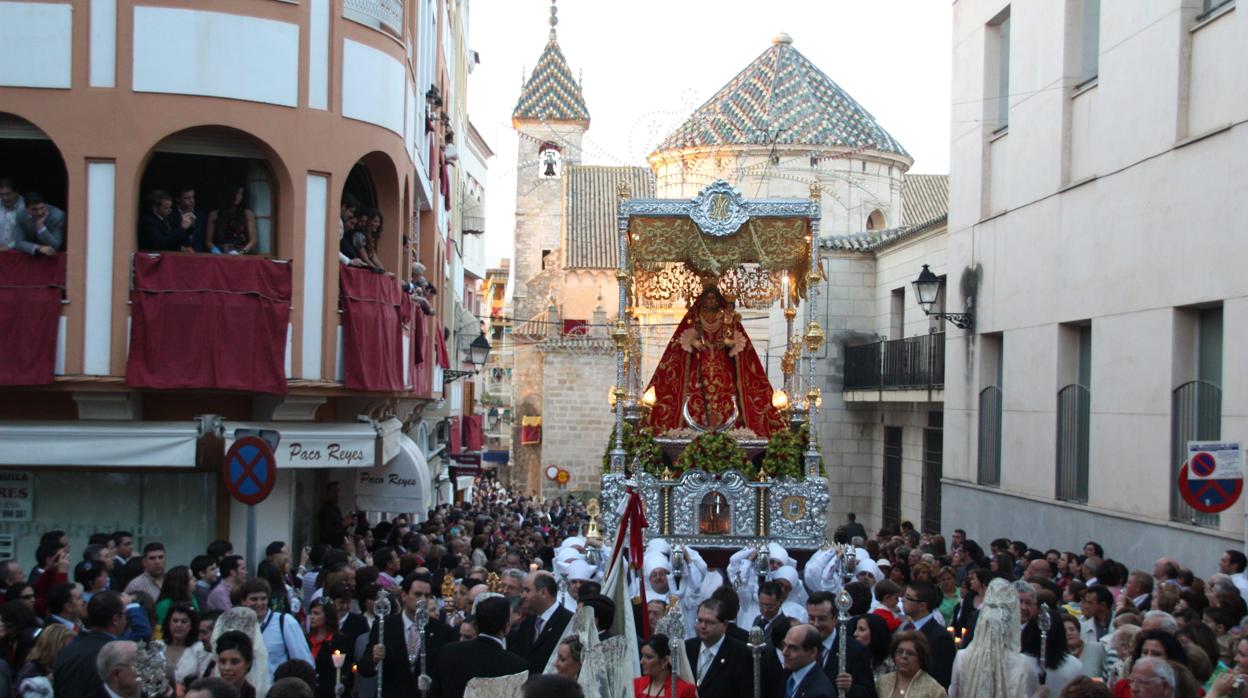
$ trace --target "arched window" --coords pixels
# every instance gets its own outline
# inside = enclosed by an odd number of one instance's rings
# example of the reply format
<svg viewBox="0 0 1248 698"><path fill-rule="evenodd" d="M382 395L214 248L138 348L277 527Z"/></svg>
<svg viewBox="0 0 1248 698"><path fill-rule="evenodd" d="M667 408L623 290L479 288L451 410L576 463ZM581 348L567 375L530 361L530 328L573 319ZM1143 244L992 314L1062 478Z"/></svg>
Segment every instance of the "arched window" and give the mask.
<svg viewBox="0 0 1248 698"><path fill-rule="evenodd" d="M880 210L875 209L868 215L865 226L867 231L880 230L885 229L885 220L884 216Z"/></svg>
<svg viewBox="0 0 1248 698"><path fill-rule="evenodd" d="M703 497L699 507L699 533L705 535L727 535L730 531L730 523L731 519L729 503L720 492L710 492Z"/></svg>

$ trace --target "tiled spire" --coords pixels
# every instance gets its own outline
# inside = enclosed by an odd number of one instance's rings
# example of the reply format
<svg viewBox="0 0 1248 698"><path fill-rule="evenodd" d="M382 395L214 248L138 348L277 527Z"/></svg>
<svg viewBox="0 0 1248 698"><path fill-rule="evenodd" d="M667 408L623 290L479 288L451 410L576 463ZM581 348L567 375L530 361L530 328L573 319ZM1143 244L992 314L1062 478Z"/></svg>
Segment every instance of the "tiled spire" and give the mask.
<svg viewBox="0 0 1248 698"><path fill-rule="evenodd" d="M557 41L556 27L558 23L556 1L552 0L549 23L551 28L548 42L529 78L524 85L513 113L513 122L523 120L589 122L590 118L580 87L565 59Z"/></svg>

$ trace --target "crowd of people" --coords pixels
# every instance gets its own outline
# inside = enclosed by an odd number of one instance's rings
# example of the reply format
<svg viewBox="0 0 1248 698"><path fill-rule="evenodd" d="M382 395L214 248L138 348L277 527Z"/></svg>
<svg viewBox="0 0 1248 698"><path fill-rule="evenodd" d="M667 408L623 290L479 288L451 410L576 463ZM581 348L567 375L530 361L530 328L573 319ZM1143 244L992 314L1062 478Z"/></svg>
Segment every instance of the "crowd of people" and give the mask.
<svg viewBox="0 0 1248 698"><path fill-rule="evenodd" d="M29 191L24 195L19 195L15 179L0 176L0 251L15 250L34 256L52 256L64 249L66 216L63 210L47 202L39 192Z"/></svg>
<svg viewBox="0 0 1248 698"><path fill-rule="evenodd" d="M440 505L418 523L403 515L371 524L363 512L342 511L332 482L317 517L317 542L294 553L282 540L268 543L260 560L246 560L229 541L215 540L186 564L169 566L163 544L148 540L139 549L128 531L96 533L78 555L61 531L44 534L28 574L17 559L1 563L0 697L158 695L175 695L195 698L317 696L464 696L472 679L515 680L516 694L532 698L595 695L605 661L625 662L633 696L752 697L756 679L762 696L828 698L841 688L852 698L1124 696L1179 698L1238 696L1248 669L1248 637L1242 637L1248 560L1239 550L1226 551L1217 573L1206 578L1165 556L1150 571L1129 570L1091 541L1080 552L1036 549L1021 541L992 540L987 550L958 530L950 538L918 532L907 523L870 535L853 518L802 564L776 543L736 551L722 568L710 566L699 552L652 537L645 546L644 563L626 583L607 578L611 550L586 533L589 515L578 501L517 496L482 478L472 505ZM163 663L153 679L152 656Z"/></svg>

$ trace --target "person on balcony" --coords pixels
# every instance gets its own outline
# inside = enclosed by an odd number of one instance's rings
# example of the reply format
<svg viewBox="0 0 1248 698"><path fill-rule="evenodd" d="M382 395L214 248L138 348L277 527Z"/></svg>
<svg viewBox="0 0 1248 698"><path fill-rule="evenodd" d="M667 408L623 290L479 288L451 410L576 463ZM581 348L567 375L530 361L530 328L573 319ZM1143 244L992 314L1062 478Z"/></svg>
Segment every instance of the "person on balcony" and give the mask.
<svg viewBox="0 0 1248 698"><path fill-rule="evenodd" d="M344 193L340 206L339 233L339 263L361 267L366 265L353 254L348 254L350 237L349 233L353 231L356 225L356 213L360 206L358 201L352 194Z"/></svg>
<svg viewBox="0 0 1248 698"><path fill-rule="evenodd" d="M195 208L196 202L196 191L191 185L181 185L175 191L175 210L173 216L175 226L190 234L192 251L197 252L206 252L210 250L206 245L206 220L201 211Z"/></svg>
<svg viewBox="0 0 1248 698"><path fill-rule="evenodd" d="M17 222L18 215L26 209L24 199L17 192L15 181L11 178L5 177L0 177L0 251L11 249L15 248L19 237Z"/></svg>
<svg viewBox="0 0 1248 698"><path fill-rule="evenodd" d="M53 256L64 245L66 216L64 211L47 203L38 192L29 192L25 198L25 209L16 217L19 236L15 248L32 256L38 255Z"/></svg>
<svg viewBox="0 0 1248 698"><path fill-rule="evenodd" d="M207 225L207 247L212 250L234 255L249 254L255 249L257 242L255 217L252 211L247 207L245 186L240 185L229 187L220 207L209 214Z"/></svg>
<svg viewBox="0 0 1248 698"><path fill-rule="evenodd" d="M173 198L165 190L156 189L149 193L147 199L148 210L141 216L139 223L139 246L142 251L174 251L193 252L192 231L188 231L181 223L181 219L175 220L173 214Z"/></svg>

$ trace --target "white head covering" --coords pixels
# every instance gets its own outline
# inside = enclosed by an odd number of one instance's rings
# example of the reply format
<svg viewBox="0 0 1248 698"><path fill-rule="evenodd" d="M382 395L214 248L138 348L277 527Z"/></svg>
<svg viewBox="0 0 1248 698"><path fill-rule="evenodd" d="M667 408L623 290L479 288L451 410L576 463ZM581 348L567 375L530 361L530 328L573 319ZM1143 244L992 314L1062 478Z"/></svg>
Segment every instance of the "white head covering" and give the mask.
<svg viewBox="0 0 1248 698"><path fill-rule="evenodd" d="M646 554L657 552L669 557L671 553L671 545L664 538L653 538L646 544Z"/></svg>
<svg viewBox="0 0 1248 698"><path fill-rule="evenodd" d="M648 579L652 571L659 569L664 569L670 574L672 571L672 566L666 555L654 551L646 553L643 560L645 576Z"/></svg>
<svg viewBox="0 0 1248 698"><path fill-rule="evenodd" d="M804 586L801 581L800 575L794 567L786 565L774 571L772 575L772 579L777 580L785 580L789 585L791 589L787 599L802 607L805 607L808 595Z"/></svg>
<svg viewBox="0 0 1248 698"><path fill-rule="evenodd" d="M881 558L875 562L877 567L882 569L886 567L891 569L892 565L891 561L886 558Z"/></svg>
<svg viewBox="0 0 1248 698"><path fill-rule="evenodd" d="M571 562L567 565L567 576L568 580L592 581L596 575L596 569L586 561L578 559Z"/></svg>
<svg viewBox="0 0 1248 698"><path fill-rule="evenodd" d="M253 661L246 678L249 684L256 689L256 695L266 695L271 684L271 673L268 666L267 648L264 641L255 612L248 607L238 606L226 610L218 619L214 626L211 638L212 653L215 659L217 641L223 633L231 631L240 631L251 639L253 651ZM213 676L220 676L214 665Z"/></svg>
<svg viewBox="0 0 1248 698"><path fill-rule="evenodd" d="M867 573L871 574L875 582L881 581L884 577L882 572L876 563L869 558L858 560L855 572L855 576L863 573Z"/></svg>
<svg viewBox="0 0 1248 698"><path fill-rule="evenodd" d="M1020 652L1021 644L1019 629L1021 618L1018 597L1010 583L1003 579L999 578L991 580L985 593L984 602L979 612L973 640L964 651L967 655L961 676L962 692L969 696L992 696L1007 695L1010 684L1007 663L1010 657Z"/></svg>
<svg viewBox="0 0 1248 698"><path fill-rule="evenodd" d="M579 536L574 536L566 538L562 542L561 547L571 549L575 546L579 546L583 548L586 546L586 538Z"/></svg>
<svg viewBox="0 0 1248 698"><path fill-rule="evenodd" d="M782 565L795 566L796 562L789 556L786 549L777 543L771 541L767 546L769 556L771 560L776 560L780 561Z"/></svg>

